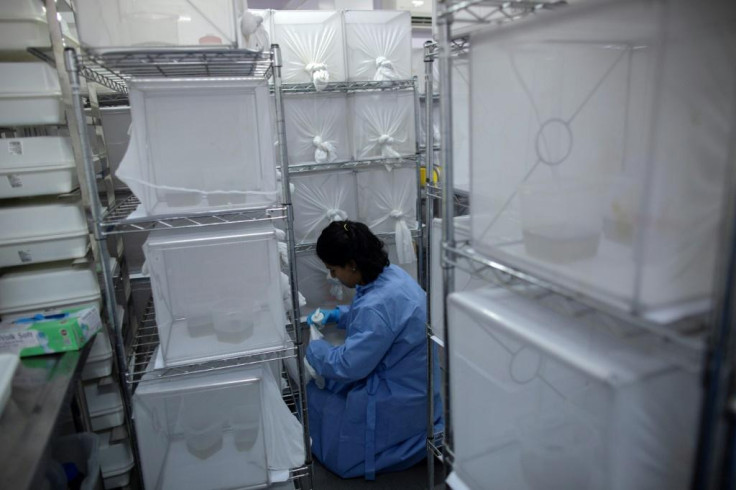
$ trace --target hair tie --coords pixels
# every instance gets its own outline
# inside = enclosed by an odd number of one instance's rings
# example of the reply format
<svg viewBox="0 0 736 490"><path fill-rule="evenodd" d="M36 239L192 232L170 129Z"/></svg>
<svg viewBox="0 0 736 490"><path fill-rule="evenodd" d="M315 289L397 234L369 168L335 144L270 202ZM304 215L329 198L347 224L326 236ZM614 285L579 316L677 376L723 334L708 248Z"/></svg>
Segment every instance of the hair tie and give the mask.
<svg viewBox="0 0 736 490"><path fill-rule="evenodd" d="M348 225L349 224L345 223L343 225L345 231L348 232L349 232Z"/></svg>

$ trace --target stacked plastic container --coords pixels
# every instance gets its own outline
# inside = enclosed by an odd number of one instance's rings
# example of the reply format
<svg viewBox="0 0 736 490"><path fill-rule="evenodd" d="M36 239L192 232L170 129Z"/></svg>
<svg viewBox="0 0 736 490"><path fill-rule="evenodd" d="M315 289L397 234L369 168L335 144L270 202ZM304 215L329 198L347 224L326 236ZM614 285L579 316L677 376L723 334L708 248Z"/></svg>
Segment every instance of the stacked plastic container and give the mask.
<svg viewBox="0 0 736 490"><path fill-rule="evenodd" d="M606 0L580 3L545 15L470 35L471 185L470 247L488 258L569 291L568 297L585 297L622 316L631 315L672 328L672 322L706 311L713 295L725 184L734 173L733 151L736 93L734 57L736 6L727 0L709 2L707 9L684 0ZM581 316L578 303L550 304L561 297L546 291L524 297L505 289L454 292L448 299L450 387L455 463L449 483L454 487L524 490L559 488L614 489L688 488L692 473L701 400L701 351L674 348L663 336L589 309Z"/></svg>

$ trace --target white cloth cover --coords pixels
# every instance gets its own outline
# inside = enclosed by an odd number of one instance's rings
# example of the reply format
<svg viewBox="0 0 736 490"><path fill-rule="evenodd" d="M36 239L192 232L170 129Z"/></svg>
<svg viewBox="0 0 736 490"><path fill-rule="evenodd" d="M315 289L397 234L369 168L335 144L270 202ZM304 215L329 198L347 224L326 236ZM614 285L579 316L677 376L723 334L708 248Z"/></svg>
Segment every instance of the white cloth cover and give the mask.
<svg viewBox="0 0 736 490"><path fill-rule="evenodd" d="M380 169L374 169L362 171L357 173L358 197L358 212L359 220L367 224L374 233L395 233L398 264L404 264L416 261L416 256L410 230L416 228L416 213L417 183L416 168L397 168L392 170Z"/></svg>
<svg viewBox="0 0 736 490"><path fill-rule="evenodd" d="M356 197L356 182L354 174L349 171L331 172L293 175L294 190L292 197L295 218L294 223L295 237L298 243L314 243L324 228L333 221L338 221L348 219L356 219L358 215Z"/></svg>
<svg viewBox="0 0 736 490"><path fill-rule="evenodd" d="M243 37L243 48L261 52L270 48L269 35L265 26L263 16L251 11L245 11L241 19L241 33Z"/></svg>
<svg viewBox="0 0 736 490"><path fill-rule="evenodd" d="M345 69L343 31L340 13L333 11L275 11L273 16L274 32L274 41L281 46L283 61L282 75L285 83L301 83L310 82L314 84L316 90L323 90L328 82L345 81Z"/></svg>
<svg viewBox="0 0 736 490"><path fill-rule="evenodd" d="M399 91L395 92L367 93L354 94L350 99L351 111L353 115L352 136L353 145L356 159L385 158L395 158L405 155L411 155L415 153L414 93L410 91Z"/></svg>
<svg viewBox="0 0 736 490"><path fill-rule="evenodd" d="M350 141L347 122L349 118L347 98L344 94L333 94L327 95L308 94L297 96L289 96L284 98L284 107L287 145L290 164L309 163L332 163L338 161L347 161L351 159Z"/></svg>
<svg viewBox="0 0 736 490"><path fill-rule="evenodd" d="M267 405L263 413L263 422L267 437L266 442L268 461L269 470L285 470L304 465L305 453L303 431L302 425L292 413L282 399L280 385L269 370L262 368L263 374L262 380L264 400Z"/></svg>
<svg viewBox="0 0 736 490"><path fill-rule="evenodd" d="M373 11L344 11L346 37L348 73L348 79L352 81L384 81L409 79L411 75L411 14L407 11L371 10Z"/></svg>
<svg viewBox="0 0 736 490"><path fill-rule="evenodd" d="M310 379L314 379L316 385L319 389L323 389L325 385L324 377L316 373L316 372L309 362L305 355L304 359L304 363L306 379L305 383L308 383ZM310 325L310 342L317 340L322 340L324 336L315 325Z"/></svg>

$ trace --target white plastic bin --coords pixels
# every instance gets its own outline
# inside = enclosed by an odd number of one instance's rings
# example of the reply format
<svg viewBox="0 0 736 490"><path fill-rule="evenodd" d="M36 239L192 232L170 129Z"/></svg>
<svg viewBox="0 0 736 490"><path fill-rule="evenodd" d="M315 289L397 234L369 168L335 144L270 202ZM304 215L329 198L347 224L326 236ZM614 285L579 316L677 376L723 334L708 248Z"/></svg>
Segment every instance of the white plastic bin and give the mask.
<svg viewBox="0 0 736 490"><path fill-rule="evenodd" d="M51 266L28 266L23 268L15 269L0 276L0 316L12 316L28 314L34 314L46 309L57 309L94 304L99 310L101 297L96 275L90 268L55 264Z"/></svg>
<svg viewBox="0 0 736 490"><path fill-rule="evenodd" d="M411 241L410 230L416 229L417 172L415 168L405 167L388 170L384 168L377 168L357 172L358 199L358 221L364 222L374 233L396 233L396 239L399 252L399 263L411 262L404 252L410 248L414 250Z"/></svg>
<svg viewBox="0 0 736 490"><path fill-rule="evenodd" d="M720 235L721 206L725 177L735 169L729 151L736 125L731 107L736 99L736 73L731 69L736 32L733 28L736 3L716 0L705 9L686 1L611 0L575 5L551 15L511 24L472 37L471 64L473 246L488 256L626 310L665 322L708 309Z"/></svg>
<svg viewBox="0 0 736 490"><path fill-rule="evenodd" d="M238 17L242 12L242 3L237 0L77 0L76 5L77 27L82 44L89 49L101 51L111 51L134 47L165 47L169 46L208 47L237 47L240 29Z"/></svg>
<svg viewBox="0 0 736 490"><path fill-rule="evenodd" d="M29 0L19 1L4 1L0 6L0 50L21 50L25 51L27 47L42 47L50 45L49 31L42 2Z"/></svg>
<svg viewBox="0 0 736 490"><path fill-rule="evenodd" d="M663 488L688 489L696 441L700 395L698 370L674 365L664 342L637 330L633 333L602 324L587 324L505 290L479 290L450 295L449 301L452 420L454 431L455 473L470 488L500 488L511 490L563 489L624 490Z"/></svg>
<svg viewBox="0 0 736 490"><path fill-rule="evenodd" d="M128 149L116 175L128 185L151 215L204 211L232 208L259 208L269 206L280 197L276 180L270 104L266 80L232 79L159 79L130 81L130 97L133 126Z"/></svg>
<svg viewBox="0 0 736 490"><path fill-rule="evenodd" d="M40 204L4 207L0 209L0 227L3 231L0 241L0 267L5 267L83 257L87 252L88 231L84 212L80 204L61 204L48 203Z"/></svg>
<svg viewBox="0 0 736 490"><path fill-rule="evenodd" d="M287 144L290 165L305 163L331 163L339 161L349 161L352 157L351 141L347 123L349 119L347 97L343 94L306 94L308 95L290 96L284 98L284 108Z"/></svg>
<svg viewBox="0 0 736 490"><path fill-rule="evenodd" d="M85 381L108 376L112 373L112 360L113 354L108 334L105 327L97 333L81 375L81 379Z"/></svg>
<svg viewBox="0 0 736 490"><path fill-rule="evenodd" d="M249 224L220 227L212 231L189 230L152 234L143 246L152 285L157 324L164 362L167 366L209 360L220 357L283 347L287 340L285 329L286 321L280 286L277 242L273 226L269 223L264 225Z"/></svg>
<svg viewBox="0 0 736 490"><path fill-rule="evenodd" d="M162 490L186 488L194 490L212 488L212 482L216 481L219 488L248 488L267 484L269 480L269 469L286 469L303 464L304 456L300 425L283 401L277 381L265 365L247 368L237 368L173 378L144 381L140 383L133 397L133 407L145 488Z"/></svg>
<svg viewBox="0 0 736 490"><path fill-rule="evenodd" d="M349 99L352 116L352 137L355 159L396 158L402 156L414 155L416 151L415 140L415 129L414 94L410 91L395 91L397 92L361 93L353 94Z"/></svg>
<svg viewBox="0 0 736 490"><path fill-rule="evenodd" d="M91 423L91 429L96 432L113 428L121 425L125 422L123 401L121 395L120 390L117 384L113 383L105 385L100 385L96 382L92 382L84 387L86 401Z"/></svg>
<svg viewBox="0 0 736 490"><path fill-rule="evenodd" d="M100 110L108 161L111 171L115 173L126 152L130 138L132 120L129 106L124 107L107 107ZM114 179L116 188L124 186L118 179Z"/></svg>
<svg viewBox="0 0 736 490"><path fill-rule="evenodd" d="M65 124L65 116L61 100L61 92L57 73L47 64L43 62L33 62L11 63L0 63L0 125L9 126L15 126Z"/></svg>
<svg viewBox="0 0 736 490"><path fill-rule="evenodd" d="M43 137L0 139L0 198L8 198L67 193L77 186L77 180L74 157L71 145L70 139L66 137L47 136Z"/></svg>
<svg viewBox="0 0 736 490"><path fill-rule="evenodd" d="M101 473L105 490L127 486L130 482L131 473L135 465L133 455L128 442L124 441L121 443L115 444L100 448L100 454L99 456Z"/></svg>
<svg viewBox="0 0 736 490"><path fill-rule="evenodd" d="M315 243L319 237L323 229L333 221L338 221L347 219L358 220L358 213L356 195L356 181L355 174L350 171L305 174L301 175L297 174L292 177L294 188L292 195L294 214L294 228L296 240L300 243Z"/></svg>
<svg viewBox="0 0 736 490"><path fill-rule="evenodd" d="M411 78L411 14L407 11L372 10L367 11L349 10L344 12L345 31L347 51L348 79L352 81L366 81L403 80Z"/></svg>
<svg viewBox="0 0 736 490"><path fill-rule="evenodd" d="M301 309L302 314L309 314L317 308L332 308L341 304L350 304L354 291L344 286L336 279L330 278L329 273L324 264L315 253L297 255L297 267L298 289L304 296L307 302L306 306Z"/></svg>
<svg viewBox="0 0 736 490"><path fill-rule="evenodd" d="M276 10L273 14L273 22L274 42L281 47L283 59L282 77L285 83L313 83L318 91L330 82L346 81L343 26L340 11L284 11Z"/></svg>

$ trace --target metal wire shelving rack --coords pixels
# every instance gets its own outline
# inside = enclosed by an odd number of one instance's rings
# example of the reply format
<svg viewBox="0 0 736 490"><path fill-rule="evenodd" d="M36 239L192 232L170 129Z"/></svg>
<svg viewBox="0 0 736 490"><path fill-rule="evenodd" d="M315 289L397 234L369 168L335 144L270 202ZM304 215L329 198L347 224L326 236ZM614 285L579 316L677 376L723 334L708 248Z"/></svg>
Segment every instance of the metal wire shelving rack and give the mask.
<svg viewBox="0 0 736 490"><path fill-rule="evenodd" d="M68 48L63 55L70 84L73 110L78 128L86 128L85 99L86 94L79 76L115 91L117 99L123 99L127 90L126 81L135 78L172 78L231 77L257 79L273 78L281 161L286 161L286 149L281 92L279 47L274 45L270 51L259 53L243 50L219 49L180 49L128 50L112 53L80 53ZM304 354L303 327L299 322L298 297L296 290L296 269L292 266L288 269L292 286L290 324L287 329L291 340L283 347L249 353L210 361L163 369L151 369L152 356L159 343L155 325L155 313L152 306L125 332L117 308L106 308L109 325L114 325L115 350L123 384L130 436L136 457L140 462L131 413L132 395L137 385L149 379L165 378L296 357L299 368L299 383L290 382L287 392L290 405L302 423L305 447L309 447L309 432L305 392L305 380L301 367ZM141 203L132 195L116 202L111 202L108 211L103 208L99 195L94 167L96 156L92 153L89 137L83 129L72 135L78 141L85 167L83 185L90 197L93 234L98 244L106 305L116 305L116 283L120 283L124 268L112 264L106 241L125 233L146 232L179 228L198 228L238 223L279 220L285 222L290 264L295 264L293 221L288 174L282 177L281 204L265 208L227 209L211 212L150 217L131 215ZM307 449L304 466L290 470L290 479L299 480L300 488L307 489L312 487L311 454ZM36 55L48 60L53 58L38 49Z"/></svg>
<svg viewBox="0 0 736 490"><path fill-rule="evenodd" d="M455 269L462 270L492 285L512 290L540 302L565 315L576 318L593 317L596 322L633 332L648 332L672 347L672 361L684 368L695 371L705 365L705 391L693 488L719 488L721 478L734 468L727 458L725 438L732 437L733 433L727 422L734 412L732 384L726 381L736 362L733 347L734 313L730 305L736 300L736 192L733 181L729 182L725 219L723 268L714 296L714 305L711 312L686 318L673 323L664 324L644 317L639 313L612 306L591 296L539 277L504 262L487 257L472 248L471 243L456 240L454 220L455 203L443 198L453 193L451 70L452 57L459 51L467 53L472 41L467 34L480 26L503 24L548 10L564 7L567 2L548 0L529 1L469 0L437 0L438 43L425 46L425 77L431 81L432 73L430 63L439 59L441 91L440 95L442 186L427 186L427 198L443 201L443 233L441 251L443 298L454 291ZM450 363L447 357L442 381L444 394L445 432L441 447L428 437L429 452L442 458L446 472L451 471L455 460L453 450L452 405L449 397ZM445 339L438 339L428 324L428 337L434 337L449 352L447 308L445 303L444 317ZM427 118L431 121L431 104L438 97L427 97ZM719 477L713 474L715 467L721 472ZM431 161L432 152L427 151L427 161Z"/></svg>

